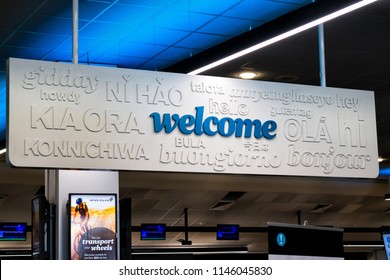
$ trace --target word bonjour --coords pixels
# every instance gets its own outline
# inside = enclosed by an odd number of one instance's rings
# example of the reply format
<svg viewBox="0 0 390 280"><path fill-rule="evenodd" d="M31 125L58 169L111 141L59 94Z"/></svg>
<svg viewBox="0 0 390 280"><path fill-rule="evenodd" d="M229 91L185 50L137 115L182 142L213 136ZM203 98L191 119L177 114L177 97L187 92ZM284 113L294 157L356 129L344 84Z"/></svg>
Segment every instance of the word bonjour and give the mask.
<svg viewBox="0 0 390 280"><path fill-rule="evenodd" d="M367 162L371 161L371 155L360 155L336 153L334 148L330 147L328 153L320 152L307 152L309 151L302 152L298 151L292 143L288 148L287 165L293 167L302 166L307 168L311 167L322 168L324 174L328 174L332 173L336 169L365 169L367 165Z"/></svg>
<svg viewBox="0 0 390 280"><path fill-rule="evenodd" d="M168 134L174 131L178 126L178 130L183 134L188 135L194 133L199 136L205 134L211 136L218 134L224 137L229 137L233 135L238 138L244 136L244 138L248 138L252 137L252 131L255 138L259 139L263 137L266 139L273 139L277 135L273 132L277 129L277 123L272 120L268 120L263 123L257 119L254 120L238 118L234 119L227 117L219 119L214 116L210 116L204 119L204 106L195 107L195 116L187 114L180 117L178 114L172 114L166 113L161 117L160 113L156 112L149 115L153 120L154 132L158 133L163 130Z"/></svg>

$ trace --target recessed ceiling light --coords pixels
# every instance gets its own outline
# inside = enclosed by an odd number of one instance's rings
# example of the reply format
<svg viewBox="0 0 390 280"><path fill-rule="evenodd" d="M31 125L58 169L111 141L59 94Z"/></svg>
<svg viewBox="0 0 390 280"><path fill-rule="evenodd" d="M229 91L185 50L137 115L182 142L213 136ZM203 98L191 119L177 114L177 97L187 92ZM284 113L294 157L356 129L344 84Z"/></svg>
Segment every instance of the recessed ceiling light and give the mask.
<svg viewBox="0 0 390 280"><path fill-rule="evenodd" d="M379 163L384 161L384 158L379 157L378 160Z"/></svg>
<svg viewBox="0 0 390 280"><path fill-rule="evenodd" d="M0 149L0 154L2 154L6 152L6 149L2 149L1 151Z"/></svg>
<svg viewBox="0 0 390 280"><path fill-rule="evenodd" d="M258 75L254 72L241 72L239 75L240 78L245 79L252 79L256 77Z"/></svg>

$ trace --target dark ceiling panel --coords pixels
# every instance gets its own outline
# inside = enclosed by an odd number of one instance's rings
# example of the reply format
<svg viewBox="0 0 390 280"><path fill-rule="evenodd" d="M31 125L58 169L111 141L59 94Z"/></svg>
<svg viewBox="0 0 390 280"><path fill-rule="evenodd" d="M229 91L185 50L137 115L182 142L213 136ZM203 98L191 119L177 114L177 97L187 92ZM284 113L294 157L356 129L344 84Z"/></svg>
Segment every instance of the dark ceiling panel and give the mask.
<svg viewBox="0 0 390 280"><path fill-rule="evenodd" d="M34 12L39 6L46 2L49 0L8 0L3 0L1 4L1 10L11 11L15 11L29 14L30 13Z"/></svg>
<svg viewBox="0 0 390 280"><path fill-rule="evenodd" d="M47 34L47 36L54 35L66 35L71 36L72 32L72 19L66 18L55 18L47 16L35 15L29 18L20 28L20 31L32 32L43 33Z"/></svg>

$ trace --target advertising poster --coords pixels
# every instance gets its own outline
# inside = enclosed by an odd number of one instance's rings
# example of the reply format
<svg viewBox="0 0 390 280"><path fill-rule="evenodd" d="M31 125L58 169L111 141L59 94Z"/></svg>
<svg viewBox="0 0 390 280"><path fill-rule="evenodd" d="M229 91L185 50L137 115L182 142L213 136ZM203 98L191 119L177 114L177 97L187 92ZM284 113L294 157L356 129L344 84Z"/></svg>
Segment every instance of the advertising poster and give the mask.
<svg viewBox="0 0 390 280"><path fill-rule="evenodd" d="M33 259L44 259L44 222L44 198L41 196L37 196L32 199L32 209L31 207L32 213L32 253Z"/></svg>
<svg viewBox="0 0 390 280"><path fill-rule="evenodd" d="M390 233L384 233L383 236L383 238L385 250L387 260L390 260Z"/></svg>
<svg viewBox="0 0 390 280"><path fill-rule="evenodd" d="M75 260L117 260L116 218L116 194L69 194L70 216L70 259Z"/></svg>

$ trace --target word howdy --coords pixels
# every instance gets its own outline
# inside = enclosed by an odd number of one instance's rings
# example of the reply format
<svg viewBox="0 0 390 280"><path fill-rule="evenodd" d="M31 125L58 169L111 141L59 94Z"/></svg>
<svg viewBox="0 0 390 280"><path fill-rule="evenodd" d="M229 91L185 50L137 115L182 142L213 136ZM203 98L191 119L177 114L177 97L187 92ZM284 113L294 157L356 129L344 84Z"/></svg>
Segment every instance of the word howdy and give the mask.
<svg viewBox="0 0 390 280"><path fill-rule="evenodd" d="M227 117L219 119L214 116L210 116L204 119L204 107L195 107L195 116L187 114L180 117L178 114L172 114L166 113L161 117L160 113L154 112L149 116L153 118L154 130L157 134L163 130L167 133L170 133L177 128L182 133L186 135L194 133L197 135L205 134L211 136L218 134L224 137L229 137L233 135L236 137L242 137L249 138L253 136L258 139L263 137L267 139L272 139L277 135L273 132L276 130L277 126L276 122L272 120L268 120L263 123L257 119L253 120L247 119L244 120L240 118L234 119Z"/></svg>

